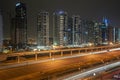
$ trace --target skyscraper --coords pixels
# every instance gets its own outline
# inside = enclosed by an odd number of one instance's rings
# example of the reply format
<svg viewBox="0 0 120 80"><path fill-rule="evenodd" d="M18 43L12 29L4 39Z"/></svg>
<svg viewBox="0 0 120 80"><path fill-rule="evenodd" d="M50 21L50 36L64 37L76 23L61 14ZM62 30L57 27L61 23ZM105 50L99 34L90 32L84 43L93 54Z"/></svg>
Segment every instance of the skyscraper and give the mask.
<svg viewBox="0 0 120 80"><path fill-rule="evenodd" d="M73 30L72 32L73 28L72 30L73 26L73 20L71 16L69 17L68 18L68 30L67 28L68 34L68 45L73 45L73 35L72 37L73 34Z"/></svg>
<svg viewBox="0 0 120 80"><path fill-rule="evenodd" d="M113 41L114 43L118 43L119 41L119 33L120 29L119 31L120 28L118 27L114 27L113 29L113 33L114 39L113 37L114 40Z"/></svg>
<svg viewBox="0 0 120 80"><path fill-rule="evenodd" d="M110 43L114 41L114 27L112 26L108 26L108 42Z"/></svg>
<svg viewBox="0 0 120 80"><path fill-rule="evenodd" d="M0 9L0 51L1 51L3 43L3 24L1 11Z"/></svg>
<svg viewBox="0 0 120 80"><path fill-rule="evenodd" d="M43 11L39 13L37 19L37 42L38 46L49 46L49 13L45 11Z"/></svg>
<svg viewBox="0 0 120 80"><path fill-rule="evenodd" d="M94 34L93 36L94 28L94 22L89 20L82 20L82 42L86 44L89 43L93 43L94 41Z"/></svg>
<svg viewBox="0 0 120 80"><path fill-rule="evenodd" d="M57 11L53 13L53 45L55 45L64 46L68 44L68 40L67 36L68 36L67 32L68 26L67 25L68 19L67 21L68 17L67 12L60 10L62 11Z"/></svg>
<svg viewBox="0 0 120 80"><path fill-rule="evenodd" d="M73 43L72 41L73 45L80 45L81 44L82 36L81 32L82 33L81 19L79 15L73 15L72 18L73 23L72 28L72 37L73 41L72 39Z"/></svg>
<svg viewBox="0 0 120 80"><path fill-rule="evenodd" d="M120 28L118 28L118 41L120 44Z"/></svg>
<svg viewBox="0 0 120 80"><path fill-rule="evenodd" d="M13 21L15 24L14 23L15 27L13 30L15 30L14 33L15 31L14 36L14 44L16 44L18 48L25 48L27 43L27 15L26 8L26 4L20 2L16 3L15 13L16 11L15 19L13 19Z"/></svg>
<svg viewBox="0 0 120 80"><path fill-rule="evenodd" d="M102 36L102 43L104 44L108 44L108 20L105 18L104 17L101 25L101 27L100 25Z"/></svg>
<svg viewBox="0 0 120 80"><path fill-rule="evenodd" d="M101 30L99 24L101 23L95 22L94 23L94 30L92 32L93 36L92 39L93 42L91 43L94 43L95 47L97 45L100 45L102 42L101 34Z"/></svg>

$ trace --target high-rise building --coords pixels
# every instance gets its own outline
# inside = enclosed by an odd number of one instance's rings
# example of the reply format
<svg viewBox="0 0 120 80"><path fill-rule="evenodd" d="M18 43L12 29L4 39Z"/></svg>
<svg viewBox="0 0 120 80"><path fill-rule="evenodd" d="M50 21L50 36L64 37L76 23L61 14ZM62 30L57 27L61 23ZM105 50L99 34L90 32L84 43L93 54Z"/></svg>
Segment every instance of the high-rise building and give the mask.
<svg viewBox="0 0 120 80"><path fill-rule="evenodd" d="M100 26L101 30L101 35L102 33L101 37L102 35L102 44L108 44L108 20L105 18L103 18L103 21Z"/></svg>
<svg viewBox="0 0 120 80"><path fill-rule="evenodd" d="M11 24L12 22L11 28L14 29L10 31L14 32L12 34L13 37L12 38L13 40L11 41L15 41L13 42L15 46L16 45L17 48L25 48L27 43L27 17L26 4L19 2L17 3L16 4L15 12L16 12L15 18L13 18Z"/></svg>
<svg viewBox="0 0 120 80"><path fill-rule="evenodd" d="M73 24L73 20L71 16L69 17L68 18L68 30L67 28L68 36L68 45L73 45L73 37L72 39L73 31L72 32Z"/></svg>
<svg viewBox="0 0 120 80"><path fill-rule="evenodd" d="M90 42L91 43L93 43L94 39L93 41L94 37L93 33L94 31L94 22L92 21L86 20L82 20L82 35L83 39L82 37L82 42L86 44Z"/></svg>
<svg viewBox="0 0 120 80"><path fill-rule="evenodd" d="M120 28L118 28L118 41L120 44Z"/></svg>
<svg viewBox="0 0 120 80"><path fill-rule="evenodd" d="M98 45L100 45L102 42L101 34L101 30L99 24L101 23L95 22L94 23L94 29L92 33L93 33L93 39L91 40L93 40L92 44L93 42L95 46Z"/></svg>
<svg viewBox="0 0 120 80"><path fill-rule="evenodd" d="M49 46L49 13L44 11L43 11L39 13L37 19L37 42L38 46Z"/></svg>
<svg viewBox="0 0 120 80"><path fill-rule="evenodd" d="M3 43L3 23L1 11L0 9L0 51L1 51Z"/></svg>
<svg viewBox="0 0 120 80"><path fill-rule="evenodd" d="M108 26L108 42L111 43L114 41L114 27L112 26Z"/></svg>
<svg viewBox="0 0 120 80"><path fill-rule="evenodd" d="M75 45L80 45L82 42L82 32L81 19L79 15L73 15L72 17L73 21L72 19L73 23L72 28L72 42L73 40L72 44Z"/></svg>
<svg viewBox="0 0 120 80"><path fill-rule="evenodd" d="M120 31L119 33L120 29L119 27L114 27L113 30L113 38L114 36L113 41L114 43L118 43L119 41L119 35Z"/></svg>
<svg viewBox="0 0 120 80"><path fill-rule="evenodd" d="M68 23L67 25L68 19L68 17L67 12L63 11L57 11L53 13L53 45L57 45L62 46L68 45L68 37L67 39L68 35L68 31L67 33L68 27Z"/></svg>

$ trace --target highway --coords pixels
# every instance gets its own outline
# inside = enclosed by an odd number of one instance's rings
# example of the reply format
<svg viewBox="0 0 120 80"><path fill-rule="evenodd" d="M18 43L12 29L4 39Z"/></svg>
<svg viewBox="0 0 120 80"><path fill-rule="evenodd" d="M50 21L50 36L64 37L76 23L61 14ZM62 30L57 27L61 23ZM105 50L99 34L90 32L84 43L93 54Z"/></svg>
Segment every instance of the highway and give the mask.
<svg viewBox="0 0 120 80"><path fill-rule="evenodd" d="M15 67L22 66L26 65L26 62L29 66L29 64L33 64L45 62L56 60L65 59L78 57L85 56L93 54L98 54L108 52L107 50L102 50L104 51L92 52L86 53L74 55L69 56L65 56L61 57L48 59L44 60L30 61L26 61L19 63L11 64L10 66L8 63L8 66L0 66L0 69L10 68ZM120 48L116 48L114 49L110 49L110 51L113 51L120 50Z"/></svg>
<svg viewBox="0 0 120 80"><path fill-rule="evenodd" d="M42 73L46 73L53 70L58 69L58 70L67 66L68 65L72 64L77 63L80 61L80 62L84 60L79 60L79 58L72 58L74 59L69 59L59 60L49 61L42 63L34 64L30 65L26 63L26 65L24 66L20 66L15 68L14 66L14 68L4 69L0 70L0 79L3 80L9 79L14 80L15 77L15 79L18 78L20 76L28 75L34 73L39 73L39 72ZM42 74L38 74L40 75Z"/></svg>
<svg viewBox="0 0 120 80"><path fill-rule="evenodd" d="M79 80L83 78L93 76L100 75L100 73L104 72L102 71L106 72L105 71L115 67L120 66L120 62L115 62L117 63L114 63L97 68L93 69L92 69L88 71L81 73L78 74L67 78L61 79L64 80Z"/></svg>
<svg viewBox="0 0 120 80"><path fill-rule="evenodd" d="M38 51L29 51L25 52L27 51L23 52L18 52L7 54L0 54L0 61L4 61L5 60L9 57L17 57L18 61L19 64L20 58L20 57L27 56L27 55L32 56L34 56L35 60L37 60L39 55L45 55L49 57L50 58L54 57L56 55L63 56L67 54L72 55L75 53L79 54L83 53L94 52L106 50L119 48L119 47L118 43L117 45L113 45L105 46L95 47L81 48L72 48L58 49L52 50Z"/></svg>
<svg viewBox="0 0 120 80"><path fill-rule="evenodd" d="M59 74L63 72L64 73L66 73L66 71L74 69L78 69L80 66L82 70L82 66L87 66L88 68L93 66L95 65L89 64L91 62L92 64L94 60L95 64L97 62L103 63L104 62L109 60L107 59L112 59L112 57L116 58L117 60L117 57L120 57L120 51L116 51L112 52L109 52L108 54L108 52L101 54L93 54L85 56L74 57L70 58L58 59L52 59L48 61L37 63L31 64L27 62L23 64L25 65L23 66L17 66L13 68L8 67L0 70L0 79L3 80L22 80L26 79L33 80L40 80L40 78L45 77L46 79L46 77L50 78L49 77L51 78L52 75L57 76L58 72Z"/></svg>

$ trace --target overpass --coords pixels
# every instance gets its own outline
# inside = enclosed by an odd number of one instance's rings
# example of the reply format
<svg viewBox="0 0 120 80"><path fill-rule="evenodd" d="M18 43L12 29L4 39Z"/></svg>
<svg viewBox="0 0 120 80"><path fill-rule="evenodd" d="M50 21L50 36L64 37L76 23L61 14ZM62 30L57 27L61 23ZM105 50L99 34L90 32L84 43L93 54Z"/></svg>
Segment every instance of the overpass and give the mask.
<svg viewBox="0 0 120 80"><path fill-rule="evenodd" d="M4 61L5 60L9 57L13 57L16 56L17 58L17 62L19 63L20 62L20 58L21 56L34 55L35 56L35 60L39 59L38 58L39 53L40 54L44 54L48 55L51 60L53 54L61 53L60 54L61 58L65 53L69 53L69 55L73 55L75 53L81 54L81 53L96 52L106 50L108 50L118 48L120 47L120 45L112 45L110 46L106 46L96 47L82 48L68 48L64 49L52 50L38 51L33 51L25 52L21 52L6 54L0 54L0 61Z"/></svg>

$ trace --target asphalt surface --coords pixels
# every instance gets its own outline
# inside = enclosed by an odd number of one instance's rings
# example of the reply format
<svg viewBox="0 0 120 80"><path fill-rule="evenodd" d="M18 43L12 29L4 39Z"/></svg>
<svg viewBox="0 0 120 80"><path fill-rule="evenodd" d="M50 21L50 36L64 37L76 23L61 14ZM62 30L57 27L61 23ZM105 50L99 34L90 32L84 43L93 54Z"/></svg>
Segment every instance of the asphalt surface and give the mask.
<svg viewBox="0 0 120 80"><path fill-rule="evenodd" d="M30 64L26 62L26 65L12 68L2 69L0 71L0 80L35 80L33 79L39 77L48 76L49 79L49 76L53 75L53 73L58 73L66 70L67 69L71 69L79 66L86 65L87 65L87 63L100 61L102 64L102 61L106 61L108 59L112 59L110 58L114 56L115 58L119 56L120 56L120 51L116 51L114 52L108 52L104 54L93 54L86 56L71 58L56 60L53 59L53 60L41 63L31 64ZM37 79L40 80L39 78Z"/></svg>

